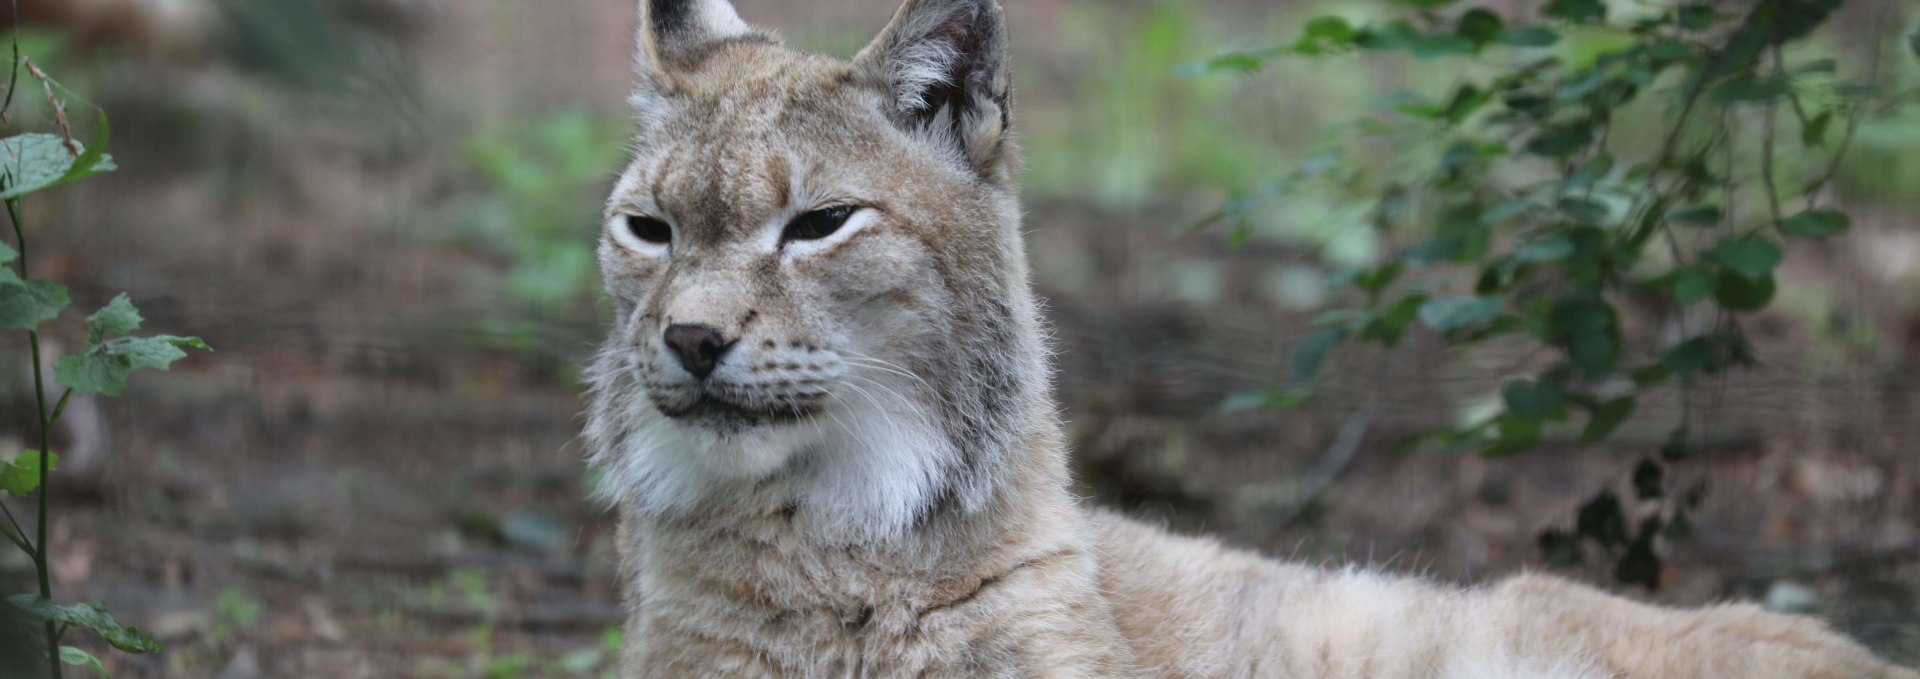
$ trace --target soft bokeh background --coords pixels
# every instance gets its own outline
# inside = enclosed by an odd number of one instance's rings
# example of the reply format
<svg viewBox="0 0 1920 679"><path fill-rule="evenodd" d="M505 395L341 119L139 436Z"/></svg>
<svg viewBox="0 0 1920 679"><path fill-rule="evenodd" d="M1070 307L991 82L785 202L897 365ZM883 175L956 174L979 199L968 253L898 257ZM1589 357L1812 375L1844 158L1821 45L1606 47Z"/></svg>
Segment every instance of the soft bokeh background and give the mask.
<svg viewBox="0 0 1920 679"><path fill-rule="evenodd" d="M22 47L67 87L76 110L94 102L112 115L119 173L30 198L25 213L41 274L72 286L77 310L129 290L157 331L201 335L219 350L135 379L126 400L77 402L60 434L54 572L59 599L102 601L169 647L157 657L101 653L118 677L601 677L618 634L610 519L581 460L578 374L604 319L589 249L605 188L623 156L633 0L23 0ZM1287 42L1316 13L1384 17L1384 4L1242 0L1008 0L1018 55L1018 126L1029 156L1028 211L1036 275L1058 335L1060 384L1086 496L1273 554L1332 564L1359 563L1467 583L1543 564L1534 535L1570 523L1580 502L1626 477L1672 428L1671 408L1649 407L1605 448L1553 443L1526 457L1499 461L1399 449L1398 442L1482 407L1525 356L1454 356L1417 331L1398 352L1350 351L1335 358L1320 397L1295 411L1233 407L1236 393L1286 382L1287 356L1330 291L1330 271L1375 260L1388 246L1343 202L1296 196L1259 214L1242 243L1187 228L1229 194L1294 169L1346 122L1397 88L1442 91L1451 74L1398 56L1281 64L1258 75L1189 76L1183 67L1227 50ZM1664 544L1663 588L1632 595L1685 604L1739 596L1820 614L1894 659L1920 660L1920 153L1920 119L1912 113L1863 125L1834 197L1856 216L1852 234L1791 251L1777 304L1749 325L1767 367L1704 388L1697 426L1705 452L1677 468L1676 486L1712 480L1692 537ZM743 15L801 45L847 56L885 23L895 0L735 0ZM1885 49L1884 80L1920 83L1900 44L1920 10L1899 0L1852 0L1807 50L1833 52L1851 72ZM31 433L22 341L0 338L0 446L16 451ZM26 592L30 563L0 549L0 584ZM79 312L51 332L60 347L84 341ZM1607 569L1569 572L1606 586ZM1333 445L1344 428L1360 445Z"/></svg>

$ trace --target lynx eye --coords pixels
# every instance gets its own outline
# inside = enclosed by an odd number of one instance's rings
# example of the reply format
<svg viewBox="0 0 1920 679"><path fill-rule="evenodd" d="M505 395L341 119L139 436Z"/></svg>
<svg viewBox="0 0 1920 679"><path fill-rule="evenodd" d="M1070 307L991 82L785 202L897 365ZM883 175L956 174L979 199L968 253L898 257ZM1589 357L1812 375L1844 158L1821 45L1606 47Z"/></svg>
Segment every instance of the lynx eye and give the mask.
<svg viewBox="0 0 1920 679"><path fill-rule="evenodd" d="M859 209L855 206L847 205L827 208L806 213L793 220L786 228L782 236L782 242L817 240L827 238L840 230Z"/></svg>
<svg viewBox="0 0 1920 679"><path fill-rule="evenodd" d="M655 218L629 214L626 218L627 227L631 234L642 242L656 244L669 244L672 239L672 229L666 222Z"/></svg>

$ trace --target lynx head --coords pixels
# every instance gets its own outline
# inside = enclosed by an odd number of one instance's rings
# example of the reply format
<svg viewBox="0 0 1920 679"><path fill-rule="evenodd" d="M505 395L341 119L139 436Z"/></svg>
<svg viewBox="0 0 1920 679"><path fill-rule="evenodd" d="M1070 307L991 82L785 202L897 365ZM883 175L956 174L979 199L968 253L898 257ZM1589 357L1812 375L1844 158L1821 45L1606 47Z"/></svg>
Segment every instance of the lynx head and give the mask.
<svg viewBox="0 0 1920 679"><path fill-rule="evenodd" d="M610 197L598 256L617 319L592 373L594 396L587 434L596 460L607 470L607 491L629 511L662 516L738 506L774 487L799 526L858 540L897 534L934 511L979 511L1015 450L1032 444L1052 419L1042 341L1027 281L1017 202L1018 158L1010 135L1008 48L1001 11L994 0L908 0L876 39L849 61L795 51L744 23L725 0L640 0L636 151Z"/></svg>

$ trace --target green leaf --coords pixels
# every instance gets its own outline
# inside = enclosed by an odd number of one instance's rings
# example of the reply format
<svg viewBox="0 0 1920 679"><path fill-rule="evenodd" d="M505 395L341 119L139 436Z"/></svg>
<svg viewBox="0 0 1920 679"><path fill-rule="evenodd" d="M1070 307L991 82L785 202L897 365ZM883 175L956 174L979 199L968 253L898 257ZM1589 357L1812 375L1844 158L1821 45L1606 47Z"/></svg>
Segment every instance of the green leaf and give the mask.
<svg viewBox="0 0 1920 679"><path fill-rule="evenodd" d="M1714 294L1716 301L1723 307L1729 310L1746 312L1757 311L1767 306L1776 294L1776 283L1773 277L1769 275L1756 279L1729 271L1723 272L1717 279Z"/></svg>
<svg viewBox="0 0 1920 679"><path fill-rule="evenodd" d="M1780 264L1784 256L1778 244L1757 237L1723 238L1707 256L1711 259L1732 271L1748 278L1756 280L1770 275L1774 268Z"/></svg>
<svg viewBox="0 0 1920 679"><path fill-rule="evenodd" d="M1611 332L1575 332L1567 342L1567 357L1585 378L1597 378L1613 371L1613 366L1620 362L1620 340Z"/></svg>
<svg viewBox="0 0 1920 679"><path fill-rule="evenodd" d="M67 169L54 184L66 183L116 169L110 160L102 164L110 135L110 124L103 109L98 115L93 136L83 148L81 155L71 163Z"/></svg>
<svg viewBox="0 0 1920 679"><path fill-rule="evenodd" d="M1598 300L1568 300L1556 304L1546 318L1551 325L1550 337L1565 346L1570 360L1586 377L1595 378L1611 372L1617 362L1620 348L1616 315L1610 305Z"/></svg>
<svg viewBox="0 0 1920 679"><path fill-rule="evenodd" d="M1559 206L1561 211L1571 217L1583 223L1596 223L1604 221L1609 215L1609 211L1606 205L1597 201L1585 198L1569 197L1561 200Z"/></svg>
<svg viewBox="0 0 1920 679"><path fill-rule="evenodd" d="M1493 99L1493 94L1470 85L1464 85L1457 89L1442 113L1448 122L1456 125L1464 121L1475 112ZM1481 157L1478 150L1470 150L1464 155L1476 159Z"/></svg>
<svg viewBox="0 0 1920 679"><path fill-rule="evenodd" d="M1917 59L1920 59L1920 31L1917 31L1909 36L1907 43L1911 51Z"/></svg>
<svg viewBox="0 0 1920 679"><path fill-rule="evenodd" d="M1268 58L1263 54L1248 52L1237 52L1218 56L1208 60L1193 70L1198 73L1209 73L1232 72L1252 73L1262 69Z"/></svg>
<svg viewBox="0 0 1920 679"><path fill-rule="evenodd" d="M109 337L126 335L139 328L144 320L125 293L120 293L107 305L88 318L90 333L89 345L98 344Z"/></svg>
<svg viewBox="0 0 1920 679"><path fill-rule="evenodd" d="M1460 249L1461 243L1458 238L1445 237L1422 242L1408 247L1401 252L1399 260L1404 263L1416 266L1425 266L1452 258Z"/></svg>
<svg viewBox="0 0 1920 679"><path fill-rule="evenodd" d="M1483 46L1499 38L1504 30L1504 21L1492 11L1482 8L1472 8L1462 15L1456 26L1456 33L1462 37L1472 41L1476 46Z"/></svg>
<svg viewBox="0 0 1920 679"><path fill-rule="evenodd" d="M1346 44L1350 44L1355 34L1355 30L1345 18L1337 16L1322 16L1309 20L1304 29L1304 35L1315 39L1331 41Z"/></svg>
<svg viewBox="0 0 1920 679"><path fill-rule="evenodd" d="M1368 293L1370 297L1377 297L1403 272L1404 268L1400 263L1395 262L1374 269L1360 272L1355 275L1353 281L1355 285Z"/></svg>
<svg viewBox="0 0 1920 679"><path fill-rule="evenodd" d="M1804 146L1823 146L1826 134L1834 118L1832 111L1824 111L1806 122L1802 132L1802 141Z"/></svg>
<svg viewBox="0 0 1920 679"><path fill-rule="evenodd" d="M1533 262L1553 261L1563 259L1573 254L1575 250L1573 242L1564 236L1552 236L1519 246L1514 251L1515 258L1522 261Z"/></svg>
<svg viewBox="0 0 1920 679"><path fill-rule="evenodd" d="M1315 55L1333 52L1344 52L1353 48L1358 34L1355 28L1343 18L1338 16L1321 16L1311 20L1304 26L1303 35L1290 47L1293 52L1309 55Z"/></svg>
<svg viewBox="0 0 1920 679"><path fill-rule="evenodd" d="M1356 30L1353 36L1353 44L1359 48L1383 51L1408 48L1417 36L1417 32L1410 23L1404 20L1392 20L1382 24Z"/></svg>
<svg viewBox="0 0 1920 679"><path fill-rule="evenodd" d="M115 169L112 157L84 151L77 158L69 152L61 137L52 134L28 133L0 140L0 176L4 176L4 188L0 190L0 199L17 198L36 191ZM105 132L104 116L96 136ZM90 160L91 165L79 165L81 160Z"/></svg>
<svg viewBox="0 0 1920 679"><path fill-rule="evenodd" d="M1632 415L1637 401L1633 396L1624 396L1591 406L1589 410L1590 414L1587 426L1582 435L1582 441L1586 443L1595 443L1605 439Z"/></svg>
<svg viewBox="0 0 1920 679"><path fill-rule="evenodd" d="M1502 44L1513 47L1544 47L1554 45L1559 39L1559 35L1550 29L1536 26L1510 28L1503 31L1496 39Z"/></svg>
<svg viewBox="0 0 1920 679"><path fill-rule="evenodd" d="M1552 157L1565 157L1586 148L1592 140L1592 131L1590 125L1576 124L1546 129L1529 140L1525 147L1527 152L1537 155Z"/></svg>
<svg viewBox="0 0 1920 679"><path fill-rule="evenodd" d="M1667 213L1666 218L1669 222L1688 225L1701 226L1716 224L1722 220L1723 213L1719 207L1710 205L1699 205L1678 209Z"/></svg>
<svg viewBox="0 0 1920 679"><path fill-rule="evenodd" d="M1718 374L1730 367L1750 368L1759 365L1752 346L1745 336L1736 331L1718 331L1690 339L1670 349L1661 361L1674 374L1683 376L1692 372L1704 372L1709 375Z"/></svg>
<svg viewBox="0 0 1920 679"><path fill-rule="evenodd" d="M58 454L44 454L39 451L29 450L23 452L14 460L0 465L0 489L16 497L23 497L38 489L40 482L41 465L45 465L50 473L58 463Z"/></svg>
<svg viewBox="0 0 1920 679"><path fill-rule="evenodd" d="M1551 383L1531 381L1518 381L1508 385L1503 391L1503 400L1509 412L1515 416L1530 420L1540 421L1561 419L1566 415L1564 394L1559 386Z"/></svg>
<svg viewBox="0 0 1920 679"><path fill-rule="evenodd" d="M1710 271L1697 267L1688 267L1675 272L1672 283L1673 294L1675 301L1683 306L1690 306L1698 303L1713 295L1717 287L1715 275Z"/></svg>
<svg viewBox="0 0 1920 679"><path fill-rule="evenodd" d="M1789 235L1810 238L1822 238L1846 231L1850 226L1850 218L1844 213L1830 209L1815 209L1790 217L1782 221L1780 230Z"/></svg>
<svg viewBox="0 0 1920 679"><path fill-rule="evenodd" d="M1309 335L1294 352L1291 363L1293 372L1296 378L1302 380L1311 380L1318 372L1328 354L1346 339L1347 331L1338 329L1324 329Z"/></svg>
<svg viewBox="0 0 1920 679"><path fill-rule="evenodd" d="M1671 370L1663 363L1657 363L1636 370L1631 373L1631 378L1636 386L1647 387L1666 381L1671 375Z"/></svg>
<svg viewBox="0 0 1920 679"><path fill-rule="evenodd" d="M1710 337L1696 337L1673 347L1663 355L1662 364L1671 374L1683 377L1699 372L1710 374L1717 373L1723 365L1716 345Z"/></svg>
<svg viewBox="0 0 1920 679"><path fill-rule="evenodd" d="M1720 104L1753 103L1766 102L1786 95L1790 89L1787 81L1782 77L1755 78L1751 76L1739 76L1723 83L1714 89L1711 95L1712 100Z"/></svg>
<svg viewBox="0 0 1920 679"><path fill-rule="evenodd" d="M1607 178L1611 173L1615 164L1615 160L1610 154L1602 152L1585 162L1562 182L1560 189L1563 194L1586 190L1601 180Z"/></svg>
<svg viewBox="0 0 1920 679"><path fill-rule="evenodd" d="M1493 459L1509 457L1526 452L1534 447L1539 441L1542 428L1541 423L1537 420L1522 418L1508 412L1497 419L1497 437L1480 450L1481 457Z"/></svg>
<svg viewBox="0 0 1920 679"><path fill-rule="evenodd" d="M134 338L126 337L106 341L81 354L64 357L55 366L56 380L81 394L123 395L127 380L133 371L146 368L167 370L172 363L186 356L184 349L212 350L201 339L190 337L155 336Z"/></svg>
<svg viewBox="0 0 1920 679"><path fill-rule="evenodd" d="M3 242L0 242L0 264L5 264L13 261L18 258L18 253L10 246Z"/></svg>
<svg viewBox="0 0 1920 679"><path fill-rule="evenodd" d="M1590 70L1586 75L1572 81L1555 91L1554 100L1562 102L1568 102L1580 100L1595 91L1608 80L1606 72L1599 69Z"/></svg>
<svg viewBox="0 0 1920 679"><path fill-rule="evenodd" d="M1658 61L1669 62L1687 58L1694 54L1694 47L1679 40L1665 39L1654 42L1645 48L1645 52L1648 57Z"/></svg>
<svg viewBox="0 0 1920 679"><path fill-rule="evenodd" d="M117 649L135 654L159 651L160 647L153 641L152 637L131 626L123 626L110 615L105 605L95 602L67 606L63 606L51 600L34 595L16 595L7 600L35 619L62 623L92 630L100 635Z"/></svg>
<svg viewBox="0 0 1920 679"><path fill-rule="evenodd" d="M1407 48L1417 59L1429 59L1451 55L1473 54L1479 46L1472 40L1455 34L1437 32L1411 35L1407 41Z"/></svg>
<svg viewBox="0 0 1920 679"><path fill-rule="evenodd" d="M1711 27L1720 16L1707 4L1690 4L1679 8L1676 16L1677 21L1682 28L1691 31L1704 31Z"/></svg>
<svg viewBox="0 0 1920 679"><path fill-rule="evenodd" d="M83 666L91 669L100 676L110 678L111 676L99 660L87 651L71 646L61 646L59 650L61 662L68 665Z"/></svg>
<svg viewBox="0 0 1920 679"><path fill-rule="evenodd" d="M69 303L67 288L51 282L41 280L21 281L8 270L5 276L0 276L0 329L33 330L41 323L55 318Z"/></svg>
<svg viewBox="0 0 1920 679"><path fill-rule="evenodd" d="M1401 299L1388 309L1377 314L1360 329L1361 339L1374 340L1391 347L1397 344L1406 326L1415 318L1426 299L1425 295L1412 295Z"/></svg>
<svg viewBox="0 0 1920 679"><path fill-rule="evenodd" d="M1516 200L1497 204L1483 212L1479 218L1480 223L1491 226L1512 218L1539 210L1539 205L1523 200Z"/></svg>
<svg viewBox="0 0 1920 679"><path fill-rule="evenodd" d="M1605 18L1606 8L1602 0L1551 0L1542 12L1547 16L1575 22L1583 22L1599 20Z"/></svg>
<svg viewBox="0 0 1920 679"><path fill-rule="evenodd" d="M1792 69L1792 74L1796 75L1817 74L1834 74L1837 70L1837 61L1830 58L1817 60L1803 64Z"/></svg>
<svg viewBox="0 0 1920 679"><path fill-rule="evenodd" d="M1483 323L1497 317L1503 309L1501 299L1486 297L1446 297L1428 300L1419 308L1419 316L1423 323L1438 332L1447 332Z"/></svg>

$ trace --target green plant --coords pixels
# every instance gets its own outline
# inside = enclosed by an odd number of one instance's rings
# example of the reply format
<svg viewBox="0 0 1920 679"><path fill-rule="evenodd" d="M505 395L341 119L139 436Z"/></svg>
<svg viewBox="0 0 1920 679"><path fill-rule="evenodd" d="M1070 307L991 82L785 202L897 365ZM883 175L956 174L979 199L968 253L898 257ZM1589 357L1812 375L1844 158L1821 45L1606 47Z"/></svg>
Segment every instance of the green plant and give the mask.
<svg viewBox="0 0 1920 679"><path fill-rule="evenodd" d="M263 603L237 588L228 588L216 599L214 607L215 617L212 627L207 635L207 641L212 644L218 644L256 623L266 612Z"/></svg>
<svg viewBox="0 0 1920 679"><path fill-rule="evenodd" d="M184 348L208 349L199 338L166 336L133 337L143 319L124 293L87 318L86 350L57 361L54 378L66 388L50 407L41 358L40 327L58 317L70 302L66 287L30 277L30 250L20 210L21 202L28 194L116 169L112 158L105 153L110 128L104 112L99 115L92 138L83 146L73 138L64 103L54 96L55 82L30 59L21 57L16 44L4 103L0 103L0 121L5 121L23 68L39 83L46 96L58 134L28 133L0 139L0 193L13 227L14 245L0 244L0 266L0 329L26 331L33 368L39 448L22 452L0 467L0 490L15 498L36 498L36 525L31 537L4 499L0 504L6 522L0 533L31 557L36 570L39 592L9 597L8 602L43 623L51 676L60 678L63 663L88 667L104 675L106 670L96 658L80 648L60 645L65 633L75 627L93 630L114 647L133 654L159 650L150 636L114 620L102 603L63 605L53 600L48 566L51 549L48 532L52 495L49 476L59 461L50 444L50 431L74 393L120 396L131 373L143 368L165 369L185 355Z"/></svg>
<svg viewBox="0 0 1920 679"><path fill-rule="evenodd" d="M576 110L566 110L527 123L478 134L467 143L467 157L487 188L486 197L461 224L462 232L481 248L506 259L501 281L511 306L496 309L481 321L482 338L492 346L514 350L536 360L547 371L569 374L574 357L554 354L551 333L567 321L587 317L598 279L594 253L583 234L591 234L600 219L595 197L609 178L605 169L616 163L623 150L624 128L616 122Z"/></svg>
<svg viewBox="0 0 1920 679"><path fill-rule="evenodd" d="M1687 455L1692 389L1697 381L1757 363L1741 327L1743 317L1767 308L1781 285L1776 272L1790 243L1844 234L1851 220L1825 193L1864 118L1884 115L1914 94L1885 95L1874 85L1879 52L1860 81L1846 77L1835 58L1802 58L1798 50L1838 6L1838 0L1776 0L1621 7L1598 0L1549 0L1537 21L1515 22L1487 8L1453 9L1454 0L1399 0L1413 16L1358 26L1338 17L1314 18L1292 44L1220 56L1204 65L1211 72L1249 72L1286 57L1333 58L1357 52L1405 52L1421 60L1457 60L1466 76L1438 97L1407 91L1387 98L1386 110L1357 122L1339 145L1280 180L1243 190L1204 224L1234 223L1299 190L1342 191L1378 232L1414 240L1390 259L1346 275L1360 306L1324 313L1293 356L1296 378L1311 383L1328 354L1348 341L1393 346L1418 322L1455 347L1514 337L1549 359L1534 375L1505 384L1494 413L1417 440L1501 458L1534 448L1550 428L1569 426L1584 412L1578 438L1589 443L1606 440L1653 391L1678 389L1681 421L1659 453L1638 463L1632 481L1642 499L1667 498L1666 465ZM1602 493L1581 509L1574 532L1545 532L1540 544L1552 560L1578 560L1584 540L1614 556L1618 579L1653 586L1658 569L1652 540L1682 528L1700 490L1682 493L1669 514L1629 526L1617 497ZM1681 325L1678 342L1628 336L1621 321L1633 298L1654 299ZM1268 403L1296 402L1298 389L1270 394Z"/></svg>
<svg viewBox="0 0 1920 679"><path fill-rule="evenodd" d="M468 154L494 196L473 219L472 228L487 245L509 254L511 261L506 280L508 292L531 307L574 304L585 298L596 279L593 255L579 235L597 223L599 210L587 197L607 179L605 168L616 163L623 148L621 127L578 111L565 111L540 119L527 128L516 127L508 133L479 135L469 145Z"/></svg>

